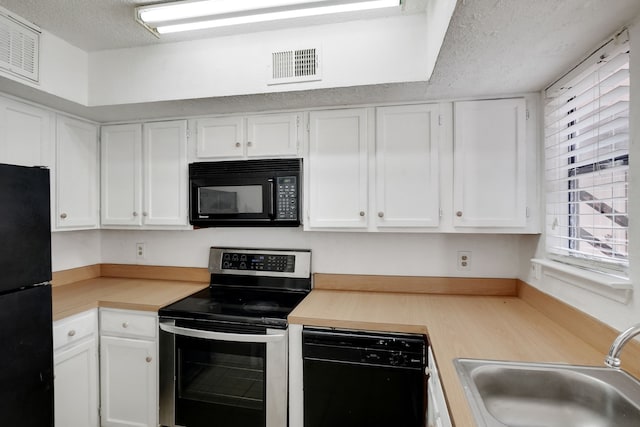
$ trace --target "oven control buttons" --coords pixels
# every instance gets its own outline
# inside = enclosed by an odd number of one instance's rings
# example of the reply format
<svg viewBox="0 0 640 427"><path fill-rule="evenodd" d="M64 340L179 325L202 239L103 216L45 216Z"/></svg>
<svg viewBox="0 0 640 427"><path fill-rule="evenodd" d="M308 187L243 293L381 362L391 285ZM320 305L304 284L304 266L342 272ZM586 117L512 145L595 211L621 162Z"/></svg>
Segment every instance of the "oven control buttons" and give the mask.
<svg viewBox="0 0 640 427"><path fill-rule="evenodd" d="M229 270L265 271L278 272L295 272L295 255L261 254L250 254L224 253L222 257L222 268Z"/></svg>

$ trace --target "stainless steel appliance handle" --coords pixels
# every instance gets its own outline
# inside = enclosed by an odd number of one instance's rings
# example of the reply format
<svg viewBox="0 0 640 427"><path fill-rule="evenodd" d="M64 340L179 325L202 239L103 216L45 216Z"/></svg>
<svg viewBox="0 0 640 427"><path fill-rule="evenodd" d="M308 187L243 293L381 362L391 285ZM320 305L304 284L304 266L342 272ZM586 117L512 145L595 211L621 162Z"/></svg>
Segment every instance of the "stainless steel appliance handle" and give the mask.
<svg viewBox="0 0 640 427"><path fill-rule="evenodd" d="M231 333L207 331L187 328L164 323L159 324L161 330L178 335L214 340L236 342L263 343L275 342L283 340L286 336L286 332L275 334L264 335Z"/></svg>

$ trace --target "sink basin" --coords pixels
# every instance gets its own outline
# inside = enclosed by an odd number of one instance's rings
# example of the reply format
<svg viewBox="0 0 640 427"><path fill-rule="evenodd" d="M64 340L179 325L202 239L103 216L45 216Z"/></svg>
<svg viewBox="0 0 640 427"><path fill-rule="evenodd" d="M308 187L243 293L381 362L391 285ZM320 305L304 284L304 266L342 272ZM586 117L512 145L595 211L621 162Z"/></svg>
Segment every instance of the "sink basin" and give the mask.
<svg viewBox="0 0 640 427"><path fill-rule="evenodd" d="M455 359L454 363L478 426L487 427L604 427L640 427L640 382L626 372L606 367L593 367L557 364L525 363L472 359Z"/></svg>

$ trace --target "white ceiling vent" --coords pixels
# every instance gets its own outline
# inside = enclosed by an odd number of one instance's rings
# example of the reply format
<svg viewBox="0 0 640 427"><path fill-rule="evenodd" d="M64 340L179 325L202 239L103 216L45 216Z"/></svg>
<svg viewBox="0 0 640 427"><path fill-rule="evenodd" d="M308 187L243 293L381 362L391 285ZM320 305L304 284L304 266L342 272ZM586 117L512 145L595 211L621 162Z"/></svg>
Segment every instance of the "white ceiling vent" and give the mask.
<svg viewBox="0 0 640 427"><path fill-rule="evenodd" d="M271 58L270 77L268 83L271 85L276 84L295 83L321 80L319 53L319 48L307 48L303 49L285 50L271 53Z"/></svg>
<svg viewBox="0 0 640 427"><path fill-rule="evenodd" d="M6 14L4 9L0 9L0 72L17 76L30 81L35 82L39 82L39 46L40 30L32 25L21 19L10 14Z"/></svg>

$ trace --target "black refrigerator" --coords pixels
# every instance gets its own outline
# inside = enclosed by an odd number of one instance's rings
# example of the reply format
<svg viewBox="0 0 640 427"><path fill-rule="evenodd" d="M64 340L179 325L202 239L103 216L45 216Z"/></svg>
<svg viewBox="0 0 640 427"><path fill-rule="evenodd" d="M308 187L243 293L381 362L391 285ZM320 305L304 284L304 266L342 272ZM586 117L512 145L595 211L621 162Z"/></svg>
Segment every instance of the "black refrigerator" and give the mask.
<svg viewBox="0 0 640 427"><path fill-rule="evenodd" d="M49 169L37 167L28 167L0 164L0 426L45 427L53 426L53 356L51 290L51 250Z"/></svg>

